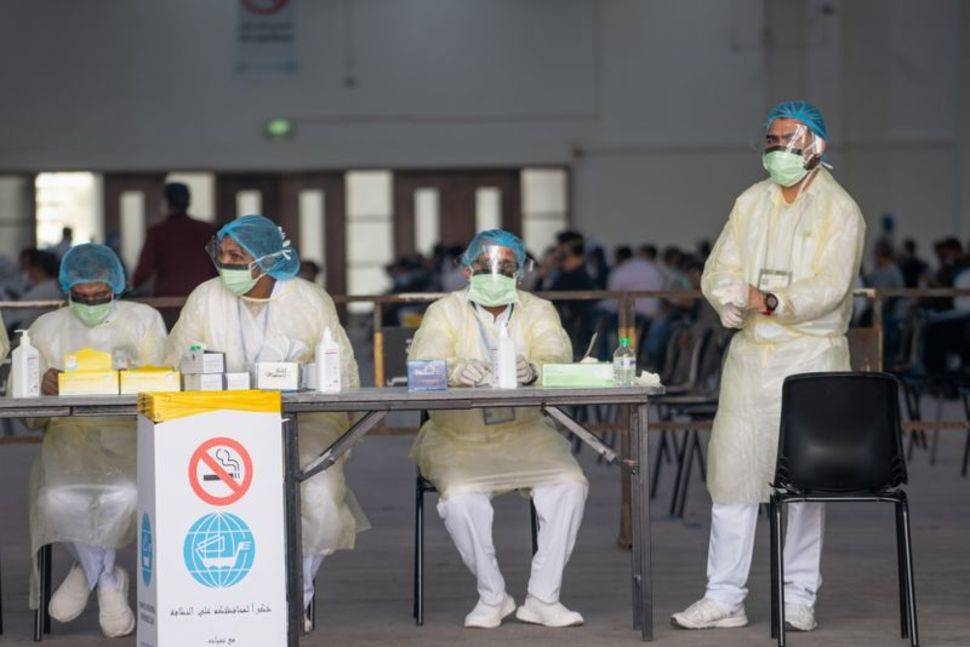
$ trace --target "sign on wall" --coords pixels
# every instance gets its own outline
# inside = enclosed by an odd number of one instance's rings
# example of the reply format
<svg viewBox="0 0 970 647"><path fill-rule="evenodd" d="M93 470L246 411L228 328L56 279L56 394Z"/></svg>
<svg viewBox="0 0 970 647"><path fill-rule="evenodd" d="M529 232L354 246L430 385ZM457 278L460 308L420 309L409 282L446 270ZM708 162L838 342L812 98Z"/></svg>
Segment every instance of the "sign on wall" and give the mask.
<svg viewBox="0 0 970 647"><path fill-rule="evenodd" d="M293 73L297 70L295 0L237 0L236 60L235 72L239 75L268 75Z"/></svg>

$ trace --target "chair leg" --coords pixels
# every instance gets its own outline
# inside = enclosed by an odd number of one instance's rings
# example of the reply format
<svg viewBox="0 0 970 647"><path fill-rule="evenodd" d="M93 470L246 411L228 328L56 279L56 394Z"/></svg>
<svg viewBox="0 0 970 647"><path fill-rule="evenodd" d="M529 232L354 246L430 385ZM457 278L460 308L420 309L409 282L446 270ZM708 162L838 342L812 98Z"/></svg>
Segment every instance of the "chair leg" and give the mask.
<svg viewBox="0 0 970 647"><path fill-rule="evenodd" d="M49 612L49 607L52 595L52 545L49 544L44 547L44 593L43 602L44 634L51 634L51 618Z"/></svg>
<svg viewBox="0 0 970 647"><path fill-rule="evenodd" d="M901 508L904 544L905 548L904 555L906 562L907 604L907 609L910 640L912 647L918 647L919 643L918 634L917 609L914 579L914 574L909 513L908 504L904 498Z"/></svg>
<svg viewBox="0 0 970 647"><path fill-rule="evenodd" d="M414 601L413 614L417 626L423 626L423 601L424 584L423 580L424 570L423 566L424 532L424 492L419 480L416 490L415 537L414 560L414 588L413 597Z"/></svg>
<svg viewBox="0 0 970 647"><path fill-rule="evenodd" d="M769 533L770 555L770 618L769 625L771 638L777 638L778 616L779 613L777 595L777 590L775 584L777 577L778 562L777 549L775 541L776 533L776 524L775 509L777 505L774 494L769 501Z"/></svg>
<svg viewBox="0 0 970 647"><path fill-rule="evenodd" d="M653 499L656 497L662 463L662 459L666 458L666 462L670 462L669 451L668 430L661 430L658 448L655 455L651 482L650 491L650 498Z"/></svg>
<svg viewBox="0 0 970 647"><path fill-rule="evenodd" d="M775 545L776 565L776 576L773 583L776 593L777 610L776 617L776 635L778 647L785 647L785 627L784 610L785 606L784 585L784 560L783 529L783 514L782 509L785 504L784 500L777 500L775 504L773 514L774 524L772 541Z"/></svg>
<svg viewBox="0 0 970 647"><path fill-rule="evenodd" d="M684 518L686 503L688 499L689 487L692 476L692 467L695 456L699 465L700 472L703 480L706 480L704 461L699 439L699 433L695 428L689 432L691 437L688 455L686 459L686 467L687 471L685 476L677 513L678 518Z"/></svg>
<svg viewBox="0 0 970 647"><path fill-rule="evenodd" d="M531 534L532 550L533 557L538 552L538 544L539 522L536 508L531 498L530 499Z"/></svg>
<svg viewBox="0 0 970 647"><path fill-rule="evenodd" d="M50 586L50 579L48 574L49 562L48 558L50 549L50 545L44 545L38 552L36 557L39 576L38 580L39 586L39 594L38 607L35 611L34 618L34 642L42 641L44 633L49 632L49 620L47 612L47 606L50 594L48 590Z"/></svg>
<svg viewBox="0 0 970 647"><path fill-rule="evenodd" d="M685 461L689 437L689 431L684 431L683 436L683 442L679 443L675 435L673 443L677 463L672 496L669 512L670 517L675 515L678 495L680 491L684 472Z"/></svg>
<svg viewBox="0 0 970 647"><path fill-rule="evenodd" d="M900 634L902 639L907 639L909 636L908 613L908 592L905 550L905 542L903 538L904 531L903 526L902 503L898 501L895 504L895 518L898 576L899 598L900 628Z"/></svg>

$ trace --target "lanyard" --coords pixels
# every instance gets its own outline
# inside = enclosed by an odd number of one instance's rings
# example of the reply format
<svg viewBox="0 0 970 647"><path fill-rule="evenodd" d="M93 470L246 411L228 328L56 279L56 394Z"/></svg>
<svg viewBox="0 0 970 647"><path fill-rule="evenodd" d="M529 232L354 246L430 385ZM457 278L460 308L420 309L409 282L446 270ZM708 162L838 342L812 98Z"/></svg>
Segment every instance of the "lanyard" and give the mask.
<svg viewBox="0 0 970 647"><path fill-rule="evenodd" d="M267 303L263 312L256 316L257 322L259 317L263 317L262 336L259 348L256 351L255 356L251 358L247 347L245 334L243 328L243 306L242 299L237 299L237 311L240 337L245 363L250 364L257 361L265 345L271 304Z"/></svg>
<svg viewBox="0 0 970 647"><path fill-rule="evenodd" d="M478 310L474 303L469 302L474 312L474 317L479 330L480 336L485 352L485 357L491 357L492 347L488 340L487 334L479 316L478 315ZM505 323L506 328L509 326L515 305L513 302L508 308L508 316Z"/></svg>

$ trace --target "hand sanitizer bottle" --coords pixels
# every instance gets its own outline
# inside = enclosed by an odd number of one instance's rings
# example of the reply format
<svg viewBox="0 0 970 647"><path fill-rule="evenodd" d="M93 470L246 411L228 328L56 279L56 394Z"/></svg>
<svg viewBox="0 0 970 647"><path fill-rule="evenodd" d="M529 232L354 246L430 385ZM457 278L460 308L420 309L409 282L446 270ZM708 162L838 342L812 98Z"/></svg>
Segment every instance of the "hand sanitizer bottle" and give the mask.
<svg viewBox="0 0 970 647"><path fill-rule="evenodd" d="M11 395L16 398L32 398L40 396L40 355L37 349L31 345L28 330L17 330L21 335L19 346L12 353L11 388Z"/></svg>

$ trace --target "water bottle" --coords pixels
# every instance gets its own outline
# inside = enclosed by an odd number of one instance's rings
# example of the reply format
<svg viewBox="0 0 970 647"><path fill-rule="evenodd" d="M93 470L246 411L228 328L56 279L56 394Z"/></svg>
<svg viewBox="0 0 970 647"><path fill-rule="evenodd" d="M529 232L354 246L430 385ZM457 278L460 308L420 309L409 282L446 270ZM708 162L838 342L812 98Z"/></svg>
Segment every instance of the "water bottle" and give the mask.
<svg viewBox="0 0 970 647"><path fill-rule="evenodd" d="M613 365L613 376L614 386L620 387L627 386L632 386L634 382L636 369L636 358L628 337L624 337L620 339L620 344L614 353L612 361Z"/></svg>

